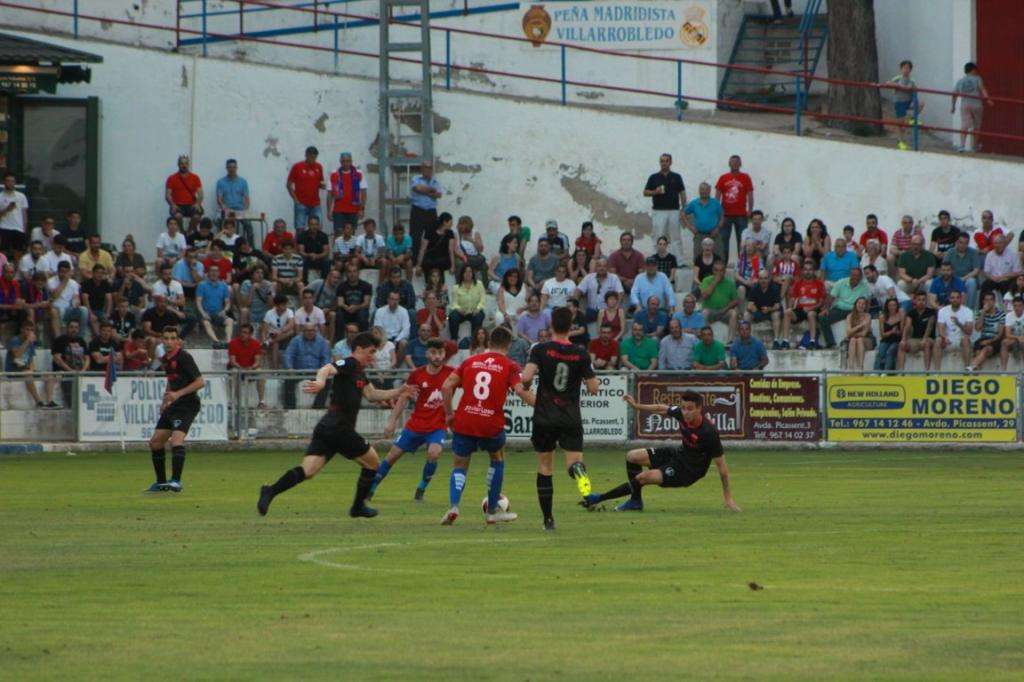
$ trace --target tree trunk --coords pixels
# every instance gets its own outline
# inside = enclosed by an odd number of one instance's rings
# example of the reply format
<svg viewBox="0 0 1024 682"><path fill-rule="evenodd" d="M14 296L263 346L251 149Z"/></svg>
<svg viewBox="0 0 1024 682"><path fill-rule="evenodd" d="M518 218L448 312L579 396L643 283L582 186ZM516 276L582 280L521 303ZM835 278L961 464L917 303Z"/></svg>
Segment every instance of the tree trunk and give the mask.
<svg viewBox="0 0 1024 682"><path fill-rule="evenodd" d="M829 0L827 8L828 34L828 63L829 77L838 79L878 83L878 58L875 27L874 0ZM828 113L878 119L882 117L880 92L878 88L849 86L830 84L828 95ZM881 135L884 131L882 125L835 119L826 119L828 126L847 130L858 135Z"/></svg>

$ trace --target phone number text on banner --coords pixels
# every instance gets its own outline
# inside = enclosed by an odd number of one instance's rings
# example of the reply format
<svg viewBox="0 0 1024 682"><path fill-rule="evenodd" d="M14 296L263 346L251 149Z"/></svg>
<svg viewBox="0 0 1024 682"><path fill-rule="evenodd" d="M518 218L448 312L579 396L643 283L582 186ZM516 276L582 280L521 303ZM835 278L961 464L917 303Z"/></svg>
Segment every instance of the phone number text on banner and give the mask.
<svg viewBox="0 0 1024 682"><path fill-rule="evenodd" d="M656 375L639 378L637 382L637 399L640 403L678 405L683 391L695 391L703 397L703 412L716 426L724 439L800 442L817 441L821 439L819 381L817 377L798 376L724 375ZM671 439L679 437L679 425L675 419L644 411L637 411L635 421L636 439Z"/></svg>
<svg viewBox="0 0 1024 682"><path fill-rule="evenodd" d="M581 391L580 401L583 426L584 442L613 442L622 443L628 439L628 409L624 399L628 389L628 377L621 375L599 375L599 392L595 395L588 394L584 385ZM524 404L517 395L509 394L506 400L505 409L506 433L508 439L514 441L528 440L532 434L533 408Z"/></svg>
<svg viewBox="0 0 1024 682"><path fill-rule="evenodd" d="M1015 378L1011 376L964 375L933 377L918 376L886 377L834 376L827 379L828 440L839 442L1012 442L1016 440L1019 416Z"/></svg>
<svg viewBox="0 0 1024 682"><path fill-rule="evenodd" d="M133 377L125 376L118 379L114 386L114 396L105 391L103 377L81 377L79 385L79 441L147 441L151 436L161 413L161 406L167 379L160 377ZM227 378L223 376L207 376L204 388L198 391L202 406L189 431L188 438L197 441L226 441L228 437L228 395Z"/></svg>

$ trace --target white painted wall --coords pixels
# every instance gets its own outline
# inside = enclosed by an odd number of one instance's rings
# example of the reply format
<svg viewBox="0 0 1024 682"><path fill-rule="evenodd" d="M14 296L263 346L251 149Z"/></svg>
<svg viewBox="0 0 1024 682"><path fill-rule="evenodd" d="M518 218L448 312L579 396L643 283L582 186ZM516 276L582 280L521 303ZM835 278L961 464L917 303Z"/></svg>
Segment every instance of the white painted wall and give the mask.
<svg viewBox="0 0 1024 682"><path fill-rule="evenodd" d="M450 128L436 137L435 148L442 162L459 166L462 172L444 171L438 176L451 193L441 208L471 215L483 232L488 250L495 250L510 212L520 213L532 227L556 217L571 235L583 220L594 219L606 244L615 244L622 229L639 229L641 250L650 250L643 184L662 151L672 152L692 194L701 180L713 181L725 168L728 154L740 153L755 182L757 203L774 222L789 214L802 226L815 216L836 227L848 222L861 227L865 213L876 212L887 230L906 212L929 221L941 207L974 224L983 208L993 208L999 221L1016 226L1024 221L1024 207L1007 188L1024 185L1024 165L961 156L898 152L878 147L513 100L452 91L435 94L436 112L450 121ZM148 255L166 212L161 188L179 153L189 151L207 188L212 188L228 156L238 158L259 210L291 220L291 203L282 186L288 169L308 144L316 144L328 159L347 148L365 168L376 129L376 83L369 80L327 76L281 68L194 57L90 41L57 41L104 55L105 63L95 66L91 85L62 86L60 95L101 97L101 210L104 238L115 241L131 231ZM371 186L369 208L373 213L376 191ZM325 113L322 133L313 125Z"/></svg>

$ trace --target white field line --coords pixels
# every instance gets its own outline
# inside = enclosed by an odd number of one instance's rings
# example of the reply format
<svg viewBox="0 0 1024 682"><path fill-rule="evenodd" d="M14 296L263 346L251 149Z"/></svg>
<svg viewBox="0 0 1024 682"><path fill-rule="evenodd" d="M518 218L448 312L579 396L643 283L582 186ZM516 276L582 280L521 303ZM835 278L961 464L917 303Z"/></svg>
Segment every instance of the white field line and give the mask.
<svg viewBox="0 0 1024 682"><path fill-rule="evenodd" d="M446 546L456 544L505 544L531 542L540 542L543 538L511 538L507 539L493 538L484 539L442 539L408 542L385 542L369 544L334 547L311 551L298 555L298 560L338 569L347 570L413 574L422 574L427 572L423 569L380 567L371 567L348 563L343 563L323 557L336 554L347 554L373 550L405 547L410 548L416 548L431 545L439 545Z"/></svg>

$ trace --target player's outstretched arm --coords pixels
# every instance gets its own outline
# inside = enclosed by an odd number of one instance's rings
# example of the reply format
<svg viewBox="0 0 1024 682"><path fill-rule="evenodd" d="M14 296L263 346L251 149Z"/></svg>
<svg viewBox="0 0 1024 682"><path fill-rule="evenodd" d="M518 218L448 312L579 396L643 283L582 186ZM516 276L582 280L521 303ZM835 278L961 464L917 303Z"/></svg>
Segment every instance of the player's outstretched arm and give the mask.
<svg viewBox="0 0 1024 682"><path fill-rule="evenodd" d="M742 512L741 508L736 504L732 497L730 486L728 467L723 454L713 460L718 470L723 490L724 506L728 509L735 512Z"/></svg>
<svg viewBox="0 0 1024 682"><path fill-rule="evenodd" d="M402 395L396 400L393 408L389 416L385 429L384 435L388 438L392 437L403 414L409 398L405 395Z"/></svg>
<svg viewBox="0 0 1024 682"><path fill-rule="evenodd" d="M521 382L523 386L527 387L531 386L533 380L539 370L538 366L532 362L528 362L524 367L521 373Z"/></svg>
<svg viewBox="0 0 1024 682"><path fill-rule="evenodd" d="M318 370L315 380L303 382L302 389L305 393L316 394L323 390L326 385L327 380L333 377L337 374L337 369L334 363L328 363Z"/></svg>
<svg viewBox="0 0 1024 682"><path fill-rule="evenodd" d="M455 389L461 384L461 376L456 372L452 372L445 381L442 386L442 391L443 405L447 422L450 426L453 418L453 410L452 403Z"/></svg>
<svg viewBox="0 0 1024 682"><path fill-rule="evenodd" d="M385 390L379 389L368 382L363 389L363 396L369 400L375 402L386 401L403 397L414 397L417 393L417 387L406 384L402 384L396 388Z"/></svg>
<svg viewBox="0 0 1024 682"><path fill-rule="evenodd" d="M644 404L640 403L631 395L627 394L624 398L626 403L635 409L647 411L662 415L667 414L670 406L662 404ZM597 391L591 391L592 393Z"/></svg>
<svg viewBox="0 0 1024 682"><path fill-rule="evenodd" d="M513 386L513 389L517 396L527 405L531 407L535 405L536 397L534 393L526 388L522 382Z"/></svg>

